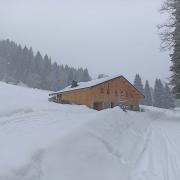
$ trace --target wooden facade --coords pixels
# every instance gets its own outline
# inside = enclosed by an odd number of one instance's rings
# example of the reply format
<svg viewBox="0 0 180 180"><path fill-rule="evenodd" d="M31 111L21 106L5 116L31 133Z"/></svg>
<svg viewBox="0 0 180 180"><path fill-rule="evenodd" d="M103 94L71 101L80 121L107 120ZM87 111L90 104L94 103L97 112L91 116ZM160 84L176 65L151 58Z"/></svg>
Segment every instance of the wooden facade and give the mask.
<svg viewBox="0 0 180 180"><path fill-rule="evenodd" d="M70 104L85 105L91 108L98 110L115 107L116 106L123 102L124 103L131 109L134 110L139 110L139 104L140 100L145 97L129 82L129 81L122 76L121 76L114 78L96 85L94 86L72 90L56 93L56 99L58 103Z"/></svg>

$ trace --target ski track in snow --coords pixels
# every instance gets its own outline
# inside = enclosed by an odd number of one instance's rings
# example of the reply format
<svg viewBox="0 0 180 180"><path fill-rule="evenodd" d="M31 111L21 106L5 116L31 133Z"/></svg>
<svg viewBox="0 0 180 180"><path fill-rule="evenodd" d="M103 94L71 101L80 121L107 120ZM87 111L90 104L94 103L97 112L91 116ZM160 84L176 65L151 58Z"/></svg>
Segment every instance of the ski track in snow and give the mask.
<svg viewBox="0 0 180 180"><path fill-rule="evenodd" d="M132 179L137 180L176 180L180 179L180 140L179 142L180 136L180 115L178 118L177 114L176 114L173 119L173 116L171 117L167 114L160 112L158 112L158 115L151 121L151 125L150 126L151 132L148 139L146 144L144 153L141 156L139 161L137 162L136 167L132 176ZM155 116L155 111L154 114Z"/></svg>

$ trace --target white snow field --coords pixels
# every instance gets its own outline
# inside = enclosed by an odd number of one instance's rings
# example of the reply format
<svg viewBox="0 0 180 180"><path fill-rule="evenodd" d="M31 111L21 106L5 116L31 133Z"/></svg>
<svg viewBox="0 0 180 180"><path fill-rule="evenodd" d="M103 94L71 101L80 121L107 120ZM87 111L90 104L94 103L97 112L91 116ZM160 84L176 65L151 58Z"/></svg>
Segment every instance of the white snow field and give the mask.
<svg viewBox="0 0 180 180"><path fill-rule="evenodd" d="M0 82L0 180L180 180L180 110L166 110L149 107L143 107L146 112L124 112L118 108L110 109L99 112L89 109L85 106L63 105L48 102L47 99L50 92L11 85Z"/></svg>

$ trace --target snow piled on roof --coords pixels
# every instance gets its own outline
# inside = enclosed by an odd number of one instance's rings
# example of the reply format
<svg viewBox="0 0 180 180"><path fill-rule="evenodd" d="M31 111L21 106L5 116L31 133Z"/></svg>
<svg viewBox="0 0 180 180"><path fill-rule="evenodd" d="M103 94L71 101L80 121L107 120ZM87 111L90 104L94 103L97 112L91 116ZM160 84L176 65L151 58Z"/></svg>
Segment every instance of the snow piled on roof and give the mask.
<svg viewBox="0 0 180 180"><path fill-rule="evenodd" d="M103 78L97 79L91 80L93 81L83 82L78 82L78 86L73 88L71 88L71 85L67 87L62 90L55 93L56 95L56 93L60 93L76 90L83 89L95 86L104 82L117 78L123 75L113 75L115 76L110 76Z"/></svg>

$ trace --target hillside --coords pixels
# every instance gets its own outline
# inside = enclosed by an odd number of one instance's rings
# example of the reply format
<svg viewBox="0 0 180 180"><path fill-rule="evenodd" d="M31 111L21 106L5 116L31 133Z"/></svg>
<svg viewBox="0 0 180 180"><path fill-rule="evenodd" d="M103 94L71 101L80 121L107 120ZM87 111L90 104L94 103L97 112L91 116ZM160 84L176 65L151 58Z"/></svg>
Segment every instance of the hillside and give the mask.
<svg viewBox="0 0 180 180"><path fill-rule="evenodd" d="M11 85L0 82L0 87L1 91L0 96L1 101L0 108L0 180L48 180L52 179L73 180L111 180L117 180L121 179L126 180L160 180L164 179L171 180L180 180L180 132L180 111L176 111L166 110L149 107L143 107L146 112L123 112L117 107L113 109L104 110L100 112L95 111L83 106L67 105L63 105L47 102L48 91L33 89Z"/></svg>
<svg viewBox="0 0 180 180"><path fill-rule="evenodd" d="M42 89L56 91L62 89L68 85L74 80L81 81L85 82L90 80L91 78L89 74L88 69L78 68L78 69L71 67L67 65L60 65L53 61L52 63L50 56L46 55L43 57L39 51L36 53L33 52L32 48L22 47L14 42L7 40L0 40L0 81L10 82L16 84L20 82L25 84L29 87Z"/></svg>

